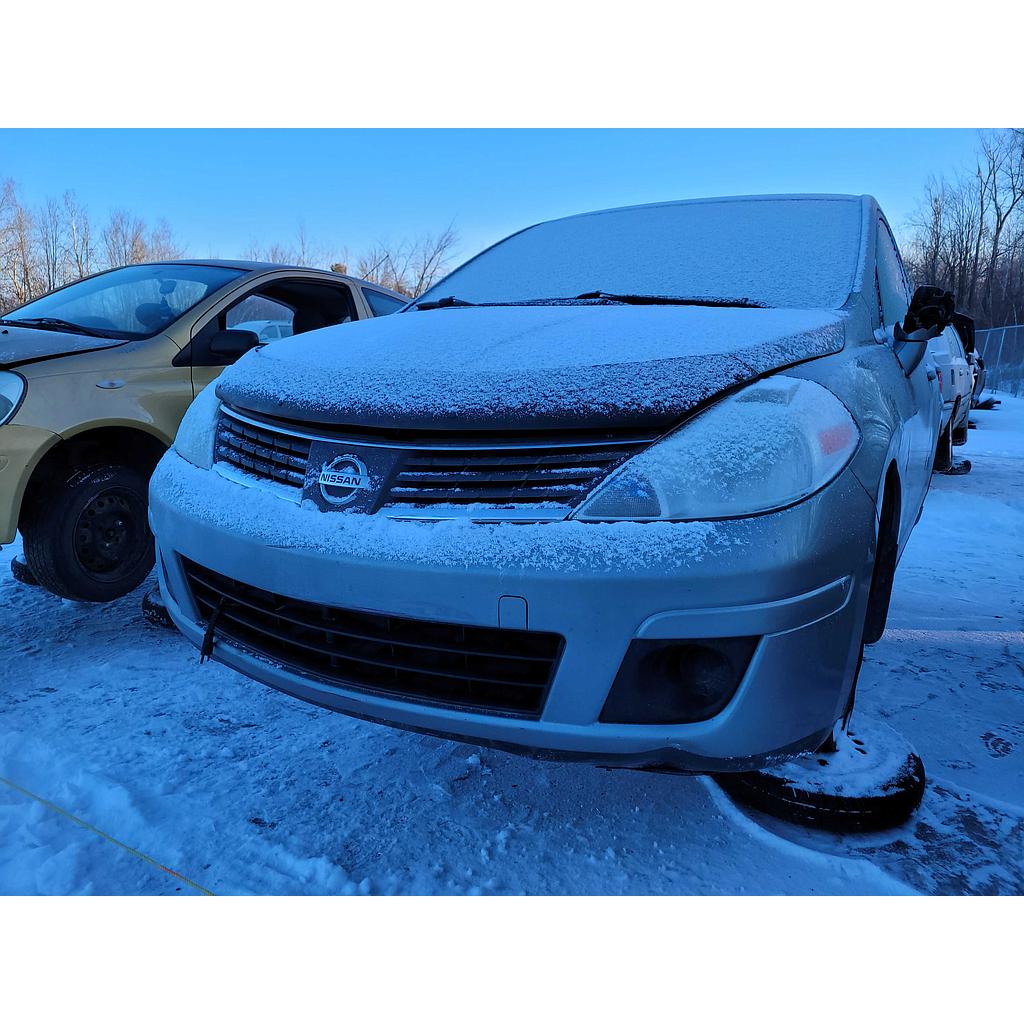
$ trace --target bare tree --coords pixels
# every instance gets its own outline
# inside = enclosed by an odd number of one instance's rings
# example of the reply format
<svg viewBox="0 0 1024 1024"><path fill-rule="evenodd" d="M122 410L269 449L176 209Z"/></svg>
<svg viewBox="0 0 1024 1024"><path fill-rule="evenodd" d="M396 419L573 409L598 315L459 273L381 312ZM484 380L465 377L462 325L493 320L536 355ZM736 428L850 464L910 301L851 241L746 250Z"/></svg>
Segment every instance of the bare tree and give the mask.
<svg viewBox="0 0 1024 1024"><path fill-rule="evenodd" d="M92 274L95 257L91 227L87 212L78 202L73 192L69 191L64 193L63 202L66 225L69 270L72 280Z"/></svg>
<svg viewBox="0 0 1024 1024"><path fill-rule="evenodd" d="M908 235L904 249L910 271L920 283L934 283L954 291L960 307L973 315L981 326L1017 323L1024 303L1024 131L1017 129L981 133L974 172L927 182L924 201L907 225Z"/></svg>
<svg viewBox="0 0 1024 1024"><path fill-rule="evenodd" d="M294 247L276 243L266 246L256 241L251 241L242 258L258 261L291 265L297 263L297 257Z"/></svg>
<svg viewBox="0 0 1024 1024"><path fill-rule="evenodd" d="M60 199L47 198L37 209L29 209L20 199L14 181L0 181L0 310L8 310L52 289L104 269L140 263L181 258L185 254L168 221L160 219L152 226L127 209L113 209L101 230L97 229L73 191L66 191ZM437 234L428 233L393 244L383 240L355 261L357 275L413 297L427 290L449 270L459 242L452 224ZM327 242L312 238L301 221L291 242L265 245L254 240L247 248L245 257L276 263L328 268L339 273L348 273L353 264L348 248L334 240ZM1005 276L1000 279L1005 290L1012 278Z"/></svg>
<svg viewBox="0 0 1024 1024"><path fill-rule="evenodd" d="M428 289L447 272L449 263L457 246L457 236L452 223L438 235L425 235L414 244L410 267L415 279L410 294L415 297Z"/></svg>
<svg viewBox="0 0 1024 1024"><path fill-rule="evenodd" d="M50 291L65 283L67 279L65 268L67 252L65 233L66 224L62 208L58 201L50 198L40 207L34 223L37 252L36 264L42 290Z"/></svg>
<svg viewBox="0 0 1024 1024"><path fill-rule="evenodd" d="M175 239L167 221L161 218L152 229L144 246L144 259L148 261L172 260L182 258L184 251Z"/></svg>
<svg viewBox="0 0 1024 1024"><path fill-rule="evenodd" d="M997 264L1003 253L1001 245L1008 224L1024 198L1024 136L1019 132L1010 131L1001 133L986 133L982 139L982 154L985 171L983 192L992 209L988 262L984 285L985 289L983 309L992 316L992 299L996 281Z"/></svg>
<svg viewBox="0 0 1024 1024"><path fill-rule="evenodd" d="M36 253L34 249L34 219L32 213L20 202L13 183L7 182L4 187L3 220L0 230L2 237L0 247L3 281L4 308L8 309L28 301L44 290L36 264Z"/></svg>
<svg viewBox="0 0 1024 1024"><path fill-rule="evenodd" d="M254 239L250 242L244 253L244 258L253 260L333 270L339 266L347 268L349 260L348 249L344 245L340 247L313 239L309 235L304 224L300 223L293 240L291 244L276 243L266 246ZM346 274L347 270L337 271Z"/></svg>
<svg viewBox="0 0 1024 1024"><path fill-rule="evenodd" d="M18 202L16 190L14 182L8 179L0 183L0 310L6 311L15 304L13 284L13 271L15 260L14 224Z"/></svg>
<svg viewBox="0 0 1024 1024"><path fill-rule="evenodd" d="M107 226L103 229L102 236L107 265L113 267L122 266L144 262L147 258L146 229L144 222L139 218L121 209L112 211Z"/></svg>
<svg viewBox="0 0 1024 1024"><path fill-rule="evenodd" d="M70 190L59 199L48 198L34 211L21 202L15 182L0 180L0 311L8 310L42 294L102 269L142 262L180 258L184 253L167 221L161 219L150 229L140 217L124 210L113 211L97 242L88 213Z"/></svg>
<svg viewBox="0 0 1024 1024"><path fill-rule="evenodd" d="M356 275L412 297L420 295L447 273L458 243L458 236L452 224L437 235L427 235L395 245L382 241L359 259Z"/></svg>

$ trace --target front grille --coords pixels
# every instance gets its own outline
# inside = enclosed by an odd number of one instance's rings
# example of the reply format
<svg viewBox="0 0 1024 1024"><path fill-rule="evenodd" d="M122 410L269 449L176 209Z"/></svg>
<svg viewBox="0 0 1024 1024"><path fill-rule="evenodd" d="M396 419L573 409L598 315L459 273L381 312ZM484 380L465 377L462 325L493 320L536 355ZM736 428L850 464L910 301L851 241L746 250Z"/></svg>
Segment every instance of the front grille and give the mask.
<svg viewBox="0 0 1024 1024"><path fill-rule="evenodd" d="M217 428L216 460L261 479L288 487L296 501L301 493L312 443L321 441L357 449L368 446L389 456L393 466L371 511L383 510L393 516L415 516L418 509L428 518L450 508L455 514L472 515L490 512L514 518L517 509L542 518L560 518L570 512L610 472L653 441L653 437L634 434L599 437L592 431L563 436L505 435L424 436L400 441L368 438L356 432L306 433L300 427L269 422L224 409Z"/></svg>
<svg viewBox="0 0 1024 1024"><path fill-rule="evenodd" d="M286 597L231 579L183 558L184 570L195 602L207 623L219 607L213 632L291 670L340 688L366 691L383 696L474 711L538 718L564 646L564 638L554 633L460 625L327 606Z"/></svg>
<svg viewBox="0 0 1024 1024"><path fill-rule="evenodd" d="M260 426L227 414L221 414L218 423L215 450L217 461L231 465L261 479L273 481L299 490L303 488L310 447L310 439L291 435L273 428Z"/></svg>
<svg viewBox="0 0 1024 1024"><path fill-rule="evenodd" d="M512 448L415 452L404 456L383 504L390 507L482 504L491 507L551 504L570 510L595 487L597 482L639 448L621 446L575 449L560 447L522 449Z"/></svg>

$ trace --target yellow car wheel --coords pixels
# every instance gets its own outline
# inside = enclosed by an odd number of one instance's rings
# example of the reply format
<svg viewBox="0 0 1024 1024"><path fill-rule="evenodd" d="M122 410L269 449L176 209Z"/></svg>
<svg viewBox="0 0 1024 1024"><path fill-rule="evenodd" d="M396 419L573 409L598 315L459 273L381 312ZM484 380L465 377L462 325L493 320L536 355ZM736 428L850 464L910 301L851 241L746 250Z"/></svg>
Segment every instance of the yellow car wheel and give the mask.
<svg viewBox="0 0 1024 1024"><path fill-rule="evenodd" d="M42 497L30 521L23 526L25 560L40 584L59 596L80 601L105 602L125 595L140 584L154 565L154 542L147 523L147 481L141 472L128 466L105 465L80 468Z"/></svg>

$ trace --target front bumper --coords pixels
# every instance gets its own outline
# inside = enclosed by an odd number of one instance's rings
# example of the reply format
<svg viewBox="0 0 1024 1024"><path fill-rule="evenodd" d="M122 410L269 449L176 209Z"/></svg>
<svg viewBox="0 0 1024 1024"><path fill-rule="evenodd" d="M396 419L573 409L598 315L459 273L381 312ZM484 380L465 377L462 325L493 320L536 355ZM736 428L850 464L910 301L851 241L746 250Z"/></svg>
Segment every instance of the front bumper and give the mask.
<svg viewBox="0 0 1024 1024"><path fill-rule="evenodd" d="M476 525L468 523L405 523L346 513L319 513L193 467L171 452L162 461L151 483L151 519L160 554L158 565L167 609L183 633L198 647L205 627L185 579L182 557L243 583L309 602L465 625L521 627L563 635L566 645L539 718L530 720L425 704L347 689L285 667L236 644L218 638L214 658L282 691L328 708L401 727L524 752L611 765L698 771L741 769L821 741L844 709L855 671L874 544L874 504L849 470L818 496L779 514L712 524L612 524ZM682 725L627 725L600 722L601 710L631 640L760 636L761 640L734 696L724 709L706 721ZM520 621L501 621L510 596Z"/></svg>

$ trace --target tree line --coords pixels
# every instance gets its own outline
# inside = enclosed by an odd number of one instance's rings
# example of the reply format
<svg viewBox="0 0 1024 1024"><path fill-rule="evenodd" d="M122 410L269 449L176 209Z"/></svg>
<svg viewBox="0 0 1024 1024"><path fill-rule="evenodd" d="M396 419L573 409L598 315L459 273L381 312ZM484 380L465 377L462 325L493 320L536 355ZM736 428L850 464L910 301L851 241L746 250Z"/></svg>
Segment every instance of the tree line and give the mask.
<svg viewBox="0 0 1024 1024"><path fill-rule="evenodd" d="M969 169L927 181L919 207L906 225L893 225L913 281L939 285L955 293L958 307L973 316L980 327L1020 323L1024 317L1024 129L1006 129L980 133L976 155ZM127 210L115 209L101 223L94 221L71 190L34 208L23 203L13 180L0 182L0 311L8 310L61 285L108 267L183 257L187 252L164 219L151 224ZM242 255L246 258L327 268L371 280L409 296L421 294L449 270L458 245L457 233L450 224L445 230L396 243L380 242L351 262L346 249L313 241L302 226L290 242L265 245L253 242Z"/></svg>
<svg viewBox="0 0 1024 1024"><path fill-rule="evenodd" d="M902 249L908 269L917 284L937 284L955 293L958 308L974 317L979 328L1020 323L1024 312L1024 129L1007 129L981 133L973 166L955 175L929 179L921 204L904 229Z"/></svg>
<svg viewBox="0 0 1024 1024"><path fill-rule="evenodd" d="M105 268L155 260L180 258L184 253L166 222L160 219L152 226L125 210L113 210L101 226L94 223L73 192L66 192L61 198L50 198L35 209L22 203L14 181L0 181L0 310L10 309L49 291Z"/></svg>
<svg viewBox="0 0 1024 1024"><path fill-rule="evenodd" d="M182 258L189 254L164 218L150 224L130 211L115 208L103 221L96 221L71 190L33 207L24 202L14 181L0 179L0 313L6 312L45 293L98 271L125 265ZM423 292L449 270L459 242L453 225L443 230L396 242L380 242L356 259L354 274L412 297ZM331 269L339 273L350 273L348 250L313 241L301 225L291 242L264 245L252 241L241 258Z"/></svg>

